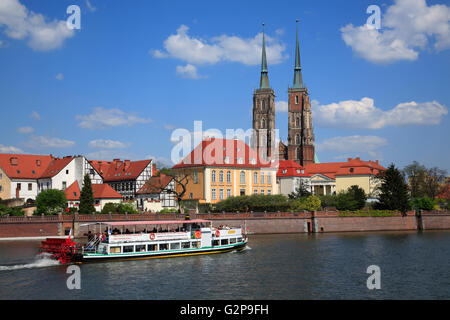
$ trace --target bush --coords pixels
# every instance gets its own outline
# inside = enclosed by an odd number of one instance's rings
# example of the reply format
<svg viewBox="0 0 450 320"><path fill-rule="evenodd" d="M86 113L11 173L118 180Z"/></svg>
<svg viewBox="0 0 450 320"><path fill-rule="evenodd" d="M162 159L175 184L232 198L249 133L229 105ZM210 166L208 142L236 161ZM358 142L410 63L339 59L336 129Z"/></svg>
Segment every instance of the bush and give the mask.
<svg viewBox="0 0 450 320"><path fill-rule="evenodd" d="M174 208L165 208L161 210L160 213L175 213L179 211L178 209Z"/></svg>
<svg viewBox="0 0 450 320"><path fill-rule="evenodd" d="M414 209L419 210L425 210L430 211L428 210L433 210L435 204L433 200L427 197L422 197L420 198L416 198L411 201L411 205Z"/></svg>
<svg viewBox="0 0 450 320"><path fill-rule="evenodd" d="M120 214L126 214L124 213L133 214L139 213L138 212L136 208L133 204L129 203L120 203L117 208L117 212Z"/></svg>
<svg viewBox="0 0 450 320"><path fill-rule="evenodd" d="M320 196L321 203L321 207L323 208L328 207L336 207L336 200L337 196L335 195L324 195Z"/></svg>
<svg viewBox="0 0 450 320"><path fill-rule="evenodd" d="M103 214L107 214L111 213L113 214L117 212L117 210L118 204L114 203L106 203L100 213Z"/></svg>
<svg viewBox="0 0 450 320"><path fill-rule="evenodd" d="M24 214L24 212L21 207L16 207L10 208L2 204L0 204L0 216L7 216L5 215L14 216L23 216Z"/></svg>
<svg viewBox="0 0 450 320"><path fill-rule="evenodd" d="M40 193L39 194L36 199L36 211L33 213L35 214L54 215L64 211L67 206L67 202L65 194L62 190L50 189L49 190L45 190Z"/></svg>
<svg viewBox="0 0 450 320"><path fill-rule="evenodd" d="M248 196L241 196L231 197L225 200L219 202L215 204L214 211L219 212L225 211L226 212L234 212L238 211L243 212L249 211L260 212L269 211L267 212L288 211L290 207L290 204L287 199L284 195L252 195Z"/></svg>

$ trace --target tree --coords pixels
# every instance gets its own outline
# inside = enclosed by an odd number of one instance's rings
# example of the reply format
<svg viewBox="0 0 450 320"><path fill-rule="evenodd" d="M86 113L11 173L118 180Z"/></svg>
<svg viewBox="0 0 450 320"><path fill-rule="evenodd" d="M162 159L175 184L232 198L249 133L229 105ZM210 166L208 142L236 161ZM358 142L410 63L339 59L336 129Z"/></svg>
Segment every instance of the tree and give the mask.
<svg viewBox="0 0 450 320"><path fill-rule="evenodd" d="M288 195L289 199L299 199L307 197L311 195L311 192L309 191L307 186L301 178L300 181L299 186L295 189L296 190Z"/></svg>
<svg viewBox="0 0 450 320"><path fill-rule="evenodd" d="M187 189L186 187L190 180L190 173L183 170L181 170L176 173L171 169L167 169L163 172L167 175L172 177L175 183L173 190L170 183L167 186L158 188L159 192L163 192L164 191L169 194L173 194L177 200L178 209L180 213L184 213L184 209L181 204L181 200L182 200L185 194Z"/></svg>
<svg viewBox="0 0 450 320"><path fill-rule="evenodd" d="M424 191L426 195L427 196L432 199L435 199L439 192L445 180L447 172L448 171L444 170L434 167L427 170L426 173L424 184Z"/></svg>
<svg viewBox="0 0 450 320"><path fill-rule="evenodd" d="M357 185L352 185L348 190L354 200L355 200L357 209L361 209L364 208L367 199L367 195L365 193L364 189L361 188Z"/></svg>
<svg viewBox="0 0 450 320"><path fill-rule="evenodd" d="M374 205L374 209L387 210L398 210L405 214L409 207L409 198L407 186L404 180L402 173L396 168L394 164L391 164L387 169L387 170L379 172L377 175L381 182L378 188L380 192L378 200Z"/></svg>
<svg viewBox="0 0 450 320"><path fill-rule="evenodd" d="M412 200L412 207L417 210L425 210L430 211L428 210L433 210L434 206L435 205L433 200L427 197L422 197L420 198L416 198Z"/></svg>
<svg viewBox="0 0 450 320"><path fill-rule="evenodd" d="M40 192L36 199L36 209L35 214L53 215L63 211L67 207L67 202L65 194L63 191L54 189L48 189Z"/></svg>
<svg viewBox="0 0 450 320"><path fill-rule="evenodd" d="M415 198L424 196L424 186L427 169L422 165L415 160L413 163L407 166L403 169L403 173L407 180L409 186L411 198Z"/></svg>
<svg viewBox="0 0 450 320"><path fill-rule="evenodd" d="M80 193L80 198L79 213L82 214L90 214L94 212L95 212L94 201L93 195L92 186L90 178L88 174L87 173L84 177L84 181L82 189Z"/></svg>

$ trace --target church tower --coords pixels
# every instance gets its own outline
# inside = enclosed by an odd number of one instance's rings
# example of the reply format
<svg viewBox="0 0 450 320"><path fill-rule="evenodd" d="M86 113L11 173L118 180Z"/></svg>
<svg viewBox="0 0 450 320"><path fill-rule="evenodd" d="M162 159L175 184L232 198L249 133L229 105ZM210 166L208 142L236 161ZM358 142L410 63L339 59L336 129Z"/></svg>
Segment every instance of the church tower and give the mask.
<svg viewBox="0 0 450 320"><path fill-rule="evenodd" d="M252 147L256 149L260 155L267 159L272 158L272 144L276 142L274 141L275 137L275 94L269 85L265 44L264 23L263 25L262 55L260 84L259 89L254 89L253 100L253 135Z"/></svg>
<svg viewBox="0 0 450 320"><path fill-rule="evenodd" d="M303 84L301 69L298 33L298 25L297 27L295 62L293 87L288 89L288 159L296 162L303 166L314 163L315 154L314 145L314 137L312 119L311 106L307 88Z"/></svg>

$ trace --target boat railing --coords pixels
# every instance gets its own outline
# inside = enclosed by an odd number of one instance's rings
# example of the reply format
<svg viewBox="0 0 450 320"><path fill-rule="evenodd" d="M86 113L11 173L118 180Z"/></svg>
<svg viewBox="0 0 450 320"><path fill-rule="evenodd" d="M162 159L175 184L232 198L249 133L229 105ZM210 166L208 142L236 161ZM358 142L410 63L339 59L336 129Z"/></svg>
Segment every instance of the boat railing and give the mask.
<svg viewBox="0 0 450 320"><path fill-rule="evenodd" d="M84 246L82 248L83 253L95 253L97 249L98 244L102 241L102 235L95 235L93 239L91 240Z"/></svg>

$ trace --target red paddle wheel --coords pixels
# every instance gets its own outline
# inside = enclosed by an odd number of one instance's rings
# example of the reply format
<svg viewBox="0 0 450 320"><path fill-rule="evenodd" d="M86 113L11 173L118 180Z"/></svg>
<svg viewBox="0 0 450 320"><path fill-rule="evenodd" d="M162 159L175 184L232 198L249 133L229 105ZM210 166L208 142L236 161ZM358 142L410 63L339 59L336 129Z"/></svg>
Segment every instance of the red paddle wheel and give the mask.
<svg viewBox="0 0 450 320"><path fill-rule="evenodd" d="M52 258L56 259L62 264L71 263L73 256L77 251L76 243L70 238L66 239L54 238L47 238L44 242L43 240L39 249L40 253L46 252L52 254Z"/></svg>

